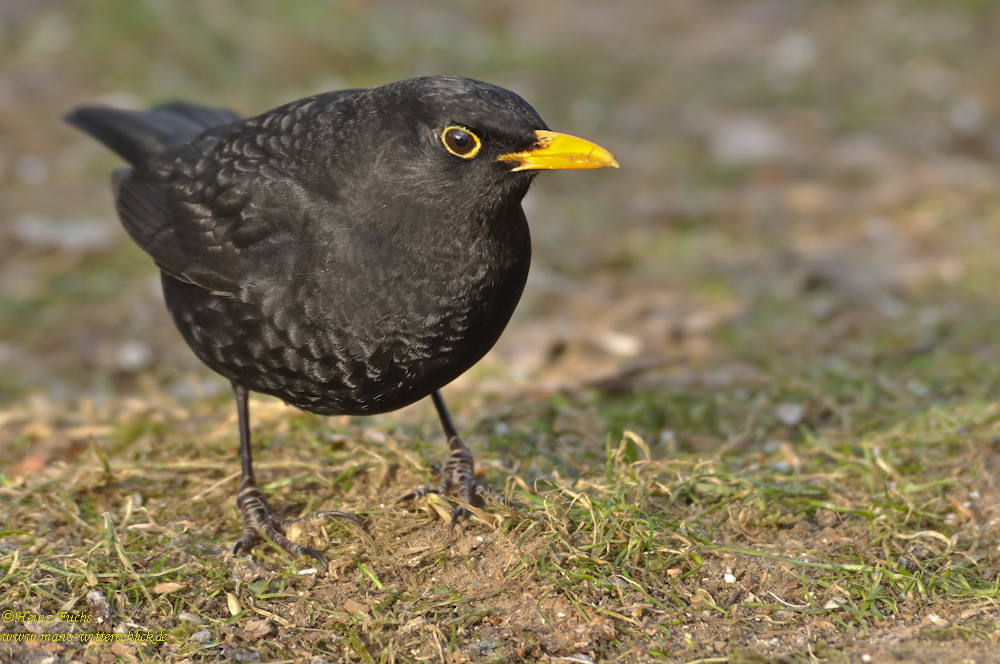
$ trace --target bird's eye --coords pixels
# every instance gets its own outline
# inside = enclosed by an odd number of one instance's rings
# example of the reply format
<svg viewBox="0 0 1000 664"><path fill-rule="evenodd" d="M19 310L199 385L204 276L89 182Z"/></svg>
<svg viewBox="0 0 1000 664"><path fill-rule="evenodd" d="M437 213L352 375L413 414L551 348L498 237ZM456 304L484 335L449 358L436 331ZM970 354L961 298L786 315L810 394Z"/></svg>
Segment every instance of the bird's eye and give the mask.
<svg viewBox="0 0 1000 664"><path fill-rule="evenodd" d="M475 134L468 130L457 126L448 126L442 134L442 141L449 152L457 156L467 159L474 157L478 152L481 147L480 140Z"/></svg>

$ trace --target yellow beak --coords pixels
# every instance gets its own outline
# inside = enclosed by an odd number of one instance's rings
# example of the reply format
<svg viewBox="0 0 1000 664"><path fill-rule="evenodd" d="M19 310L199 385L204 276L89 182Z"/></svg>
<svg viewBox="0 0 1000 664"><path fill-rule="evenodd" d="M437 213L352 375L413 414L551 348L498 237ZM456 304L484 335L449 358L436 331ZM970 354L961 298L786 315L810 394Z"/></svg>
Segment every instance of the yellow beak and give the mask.
<svg viewBox="0 0 1000 664"><path fill-rule="evenodd" d="M589 141L565 134L544 130L536 130L536 143L530 150L502 155L496 160L514 162L514 166L510 171L566 169L592 169L610 167L619 168L619 164L613 155L603 148Z"/></svg>

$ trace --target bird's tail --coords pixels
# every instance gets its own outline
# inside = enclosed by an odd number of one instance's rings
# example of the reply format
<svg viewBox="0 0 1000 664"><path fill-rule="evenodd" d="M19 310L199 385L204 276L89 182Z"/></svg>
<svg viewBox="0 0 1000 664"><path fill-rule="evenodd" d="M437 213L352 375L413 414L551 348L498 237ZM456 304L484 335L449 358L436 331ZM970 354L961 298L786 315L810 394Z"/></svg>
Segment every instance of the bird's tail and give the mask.
<svg viewBox="0 0 1000 664"><path fill-rule="evenodd" d="M65 117L67 122L86 132L103 143L134 166L142 163L172 148L188 143L206 130L239 120L239 116L230 110L205 108L184 103L171 103L146 111L135 111L107 108L86 107L75 110Z"/></svg>

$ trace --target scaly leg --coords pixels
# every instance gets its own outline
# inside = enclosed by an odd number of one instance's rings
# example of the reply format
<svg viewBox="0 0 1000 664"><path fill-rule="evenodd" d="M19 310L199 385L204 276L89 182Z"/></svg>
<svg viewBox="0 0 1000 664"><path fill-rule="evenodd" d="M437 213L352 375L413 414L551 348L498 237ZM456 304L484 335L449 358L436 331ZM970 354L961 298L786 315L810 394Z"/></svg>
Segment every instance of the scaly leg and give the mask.
<svg viewBox="0 0 1000 664"><path fill-rule="evenodd" d="M477 507L483 504L487 490L475 481L473 455L458 435L442 397L439 391L434 391L431 396L448 442L449 455L442 473L443 479L436 488L422 487L400 498L397 502L411 501L432 493L444 495L454 493L463 501ZM457 506L450 524L450 531L461 516L468 515L465 508Z"/></svg>
<svg viewBox="0 0 1000 664"><path fill-rule="evenodd" d="M309 555L316 559L323 568L327 570L327 563L321 554L314 549L297 544L286 537L287 529L295 520L290 521L273 514L257 484L253 468L249 428L248 389L233 382L237 404L240 438L240 450L242 465L242 481L237 500L237 508L243 519L242 536L236 543L233 550L234 556L241 551L248 552L266 536L277 546L292 555ZM355 525L364 533L364 529L355 516L342 512L329 511L309 515L303 519L312 520L326 517L344 519Z"/></svg>

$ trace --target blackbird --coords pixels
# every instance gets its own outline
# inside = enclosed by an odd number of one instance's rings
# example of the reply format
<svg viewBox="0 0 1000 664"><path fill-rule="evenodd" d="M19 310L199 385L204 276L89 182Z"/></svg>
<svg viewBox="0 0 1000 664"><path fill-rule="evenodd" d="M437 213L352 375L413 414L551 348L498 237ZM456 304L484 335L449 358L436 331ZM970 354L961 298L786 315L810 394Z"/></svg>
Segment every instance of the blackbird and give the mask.
<svg viewBox="0 0 1000 664"><path fill-rule="evenodd" d="M510 318L525 286L531 253L529 232L521 201L539 170L619 167L611 153L583 139L550 131L535 110L514 92L483 82L454 77L421 77L369 89L352 89L311 96L246 120L228 111L174 102L145 112L82 107L65 118L132 164L111 176L117 211L125 230L159 267L167 309L188 345L206 365L232 382L237 404L243 478L236 503L244 525L233 552L249 551L265 536L291 554L322 555L285 537L289 522L273 514L256 482L252 465L247 392L271 394L308 412L324 415L367 415L395 410L431 395L451 450L439 486L411 492L402 501L430 493L450 494L469 504L480 505L486 491L474 480L473 457L457 433L438 390L475 364L494 345ZM343 512L323 515L357 520ZM451 525L465 510L457 506Z"/></svg>

